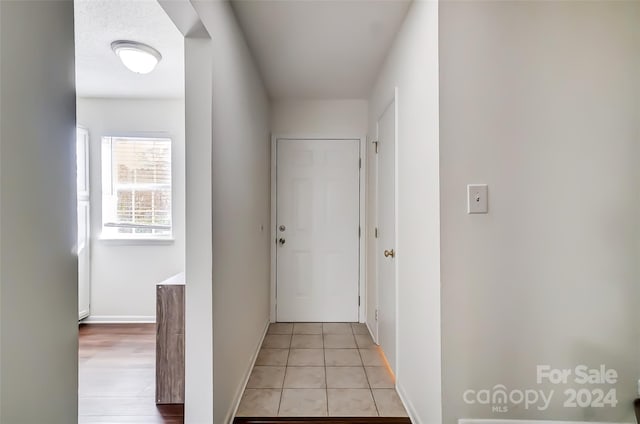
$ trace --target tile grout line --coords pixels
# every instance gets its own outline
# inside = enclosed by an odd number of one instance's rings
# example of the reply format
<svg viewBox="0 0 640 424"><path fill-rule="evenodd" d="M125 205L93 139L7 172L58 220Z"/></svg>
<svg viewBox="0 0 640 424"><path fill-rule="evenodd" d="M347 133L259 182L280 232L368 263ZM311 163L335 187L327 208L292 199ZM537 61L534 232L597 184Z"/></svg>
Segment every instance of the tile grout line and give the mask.
<svg viewBox="0 0 640 424"><path fill-rule="evenodd" d="M326 350L324 340L324 323L322 323L321 328L321 335L323 350L324 369L325 373L325 389L326 403L327 417L329 417L329 406L328 385L327 371L326 358Z"/></svg>
<svg viewBox="0 0 640 424"><path fill-rule="evenodd" d="M292 332L290 338L289 344L289 348L287 352L287 359L285 363L285 373L283 377L283 381L282 386L280 390L280 397L277 410L276 413L277 416L280 416L280 412L284 390L284 381L286 377L287 371L288 362L290 354L291 346L293 335L293 328L294 324L292 322Z"/></svg>
<svg viewBox="0 0 640 424"><path fill-rule="evenodd" d="M376 411L377 416L381 416L378 408L377 403L373 394L373 389L369 380L369 378L364 365L364 361L362 357L362 354L359 347L358 348L358 354L362 363L364 372L365 372L365 376L367 380L367 383L369 387L369 391L371 395ZM354 339L355 337L355 331L354 333ZM352 329L353 331L353 326Z"/></svg>

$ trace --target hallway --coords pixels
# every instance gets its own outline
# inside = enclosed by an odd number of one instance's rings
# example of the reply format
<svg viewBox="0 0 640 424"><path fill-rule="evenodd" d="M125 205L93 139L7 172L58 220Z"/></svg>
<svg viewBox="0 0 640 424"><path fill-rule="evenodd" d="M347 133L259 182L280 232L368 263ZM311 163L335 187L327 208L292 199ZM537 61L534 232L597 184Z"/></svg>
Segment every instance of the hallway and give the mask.
<svg viewBox="0 0 640 424"><path fill-rule="evenodd" d="M406 412L394 388L394 380L386 365L384 357L379 347L375 345L365 325L357 323L271 323L236 415L249 417L324 416L340 417L355 416L407 417Z"/></svg>

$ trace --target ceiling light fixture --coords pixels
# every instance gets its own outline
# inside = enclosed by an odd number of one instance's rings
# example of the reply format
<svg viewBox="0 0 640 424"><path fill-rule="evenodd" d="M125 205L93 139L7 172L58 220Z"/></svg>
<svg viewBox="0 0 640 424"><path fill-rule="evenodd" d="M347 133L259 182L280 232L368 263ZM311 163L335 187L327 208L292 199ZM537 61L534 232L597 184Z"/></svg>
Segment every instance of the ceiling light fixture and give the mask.
<svg viewBox="0 0 640 424"><path fill-rule="evenodd" d="M111 43L111 47L114 52L120 59L126 68L127 67L132 72L140 74L147 74L153 71L158 63L162 58L161 54L154 48L145 44L133 41L123 40L119 40Z"/></svg>

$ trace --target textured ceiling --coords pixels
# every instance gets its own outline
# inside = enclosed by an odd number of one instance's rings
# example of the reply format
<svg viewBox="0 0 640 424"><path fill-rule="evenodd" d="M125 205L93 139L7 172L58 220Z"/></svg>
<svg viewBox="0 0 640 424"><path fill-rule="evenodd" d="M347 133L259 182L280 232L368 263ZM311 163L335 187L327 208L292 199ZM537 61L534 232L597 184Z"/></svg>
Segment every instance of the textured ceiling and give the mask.
<svg viewBox="0 0 640 424"><path fill-rule="evenodd" d="M409 0L232 0L232 5L263 77L270 96L275 99L367 98L371 87L397 32L401 26L410 4Z"/></svg>
<svg viewBox="0 0 640 424"><path fill-rule="evenodd" d="M182 36L156 0L75 0L76 81L78 97L168 98L184 97L184 44ZM138 41L149 45L159 50L163 57L157 67L152 73L144 75L135 74L124 67L110 47L111 42L120 39Z"/></svg>

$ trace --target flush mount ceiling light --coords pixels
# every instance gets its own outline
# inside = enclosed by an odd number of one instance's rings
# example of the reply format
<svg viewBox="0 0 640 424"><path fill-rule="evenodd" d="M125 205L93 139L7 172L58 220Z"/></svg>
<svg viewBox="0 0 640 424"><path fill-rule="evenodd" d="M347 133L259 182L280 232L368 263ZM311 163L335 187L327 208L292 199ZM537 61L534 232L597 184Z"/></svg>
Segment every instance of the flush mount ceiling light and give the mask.
<svg viewBox="0 0 640 424"><path fill-rule="evenodd" d="M114 52L120 59L124 65L126 67L133 72L141 74L147 74L154 70L155 67L162 58L161 54L154 48L145 44L133 41L123 40L119 40L111 43L111 47Z"/></svg>

